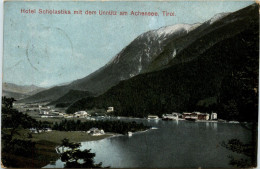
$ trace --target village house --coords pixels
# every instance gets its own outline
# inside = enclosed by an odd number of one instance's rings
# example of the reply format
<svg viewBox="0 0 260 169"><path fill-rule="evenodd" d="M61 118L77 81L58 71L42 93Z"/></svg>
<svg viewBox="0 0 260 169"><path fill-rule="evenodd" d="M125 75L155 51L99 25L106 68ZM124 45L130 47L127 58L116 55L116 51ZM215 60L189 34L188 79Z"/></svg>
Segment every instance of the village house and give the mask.
<svg viewBox="0 0 260 169"><path fill-rule="evenodd" d="M41 131L43 130L38 130L35 128L31 128L29 129L31 133L35 133L35 134L43 132Z"/></svg>
<svg viewBox="0 0 260 169"><path fill-rule="evenodd" d="M79 119L79 117L84 118L90 116L86 111L79 111L74 113L74 117L78 117Z"/></svg>
<svg viewBox="0 0 260 169"><path fill-rule="evenodd" d="M182 119L190 118L191 117L191 113L187 112L183 112L182 117Z"/></svg>
<svg viewBox="0 0 260 169"><path fill-rule="evenodd" d="M104 135L105 133L103 129L99 130L98 128L91 128L91 129L87 131L87 133L93 136L95 136Z"/></svg>
<svg viewBox="0 0 260 169"><path fill-rule="evenodd" d="M30 130L29 128L30 132L36 134L44 132L49 132L53 130L50 128L46 128L38 130L35 128L30 128Z"/></svg>
<svg viewBox="0 0 260 169"><path fill-rule="evenodd" d="M41 115L46 115L50 114L49 111L50 111L50 107L48 106L49 107L44 107L40 105L38 105L39 113Z"/></svg>
<svg viewBox="0 0 260 169"><path fill-rule="evenodd" d="M212 120L217 120L217 113L212 112L210 118Z"/></svg>
<svg viewBox="0 0 260 169"><path fill-rule="evenodd" d="M198 116L198 120L209 120L209 114L207 113L199 113Z"/></svg>
<svg viewBox="0 0 260 169"><path fill-rule="evenodd" d="M47 111L42 111L38 114L42 115L40 114L46 115L51 114Z"/></svg>
<svg viewBox="0 0 260 169"><path fill-rule="evenodd" d="M108 107L107 112L107 113L114 112L114 107Z"/></svg>
<svg viewBox="0 0 260 169"><path fill-rule="evenodd" d="M64 116L66 114L64 113L59 113L60 116Z"/></svg>
<svg viewBox="0 0 260 169"><path fill-rule="evenodd" d="M192 112L190 118L196 120L198 119L198 114L201 112Z"/></svg>
<svg viewBox="0 0 260 169"><path fill-rule="evenodd" d="M194 112L190 113L188 112L184 112L182 115L182 119L189 120L194 120L192 121L199 120L217 120L217 113L211 113L210 115L207 113Z"/></svg>

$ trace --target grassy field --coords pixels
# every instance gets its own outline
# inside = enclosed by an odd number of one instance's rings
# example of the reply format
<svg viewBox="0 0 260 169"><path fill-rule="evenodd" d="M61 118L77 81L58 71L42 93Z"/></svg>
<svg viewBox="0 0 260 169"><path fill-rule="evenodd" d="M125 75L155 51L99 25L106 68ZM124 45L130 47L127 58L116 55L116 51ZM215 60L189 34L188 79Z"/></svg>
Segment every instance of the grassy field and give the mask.
<svg viewBox="0 0 260 169"><path fill-rule="evenodd" d="M37 134L33 134L33 140L36 141L47 141L55 143L59 145L64 138L66 138L73 142L77 142L90 141L98 140L114 135L112 134L107 134L99 136L93 136L89 135L85 132L79 131L72 131L68 132L64 131L52 131L50 132L46 132Z"/></svg>

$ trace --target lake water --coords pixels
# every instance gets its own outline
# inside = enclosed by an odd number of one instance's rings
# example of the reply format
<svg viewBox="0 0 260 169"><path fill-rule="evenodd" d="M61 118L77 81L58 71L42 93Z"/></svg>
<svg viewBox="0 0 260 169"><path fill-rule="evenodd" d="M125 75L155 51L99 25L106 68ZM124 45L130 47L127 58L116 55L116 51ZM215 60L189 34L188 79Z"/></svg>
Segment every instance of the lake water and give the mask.
<svg viewBox="0 0 260 169"><path fill-rule="evenodd" d="M145 132L134 133L131 137L127 136L121 136L113 137L97 141L83 142L82 145L82 149L91 149L91 152L96 153L95 162L97 163L102 162L104 166L109 166L113 168L124 168L147 167L156 168L199 167L212 167L230 167L228 155L234 155L238 157L242 157L228 150L221 146L221 141L226 141L233 138L237 138L245 143L250 143L252 138L251 131L243 127L239 124L205 122L174 121L149 120L135 120L135 121L144 123L150 126L156 127L159 129L152 129ZM55 165L48 165L44 168L59 168L63 167L63 163L59 160L57 160ZM129 122L134 120L125 120Z"/></svg>

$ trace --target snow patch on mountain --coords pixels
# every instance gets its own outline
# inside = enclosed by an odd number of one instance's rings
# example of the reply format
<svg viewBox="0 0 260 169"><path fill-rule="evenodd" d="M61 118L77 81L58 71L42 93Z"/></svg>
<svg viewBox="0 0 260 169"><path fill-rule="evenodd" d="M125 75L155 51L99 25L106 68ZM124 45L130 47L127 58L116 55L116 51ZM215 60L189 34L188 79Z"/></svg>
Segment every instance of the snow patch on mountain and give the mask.
<svg viewBox="0 0 260 169"><path fill-rule="evenodd" d="M156 30L156 32L158 35L159 36L167 35L170 34L177 33L181 31L186 30L186 31L190 29L191 25L187 24L176 24L178 25L174 25L160 28L161 29Z"/></svg>
<svg viewBox="0 0 260 169"><path fill-rule="evenodd" d="M199 23L195 24L178 24L170 26L163 27L157 30L156 29L156 34L157 32L158 36L162 36L169 35L183 31L186 31L187 33L192 30L196 28L201 24Z"/></svg>
<svg viewBox="0 0 260 169"><path fill-rule="evenodd" d="M188 33L196 28L202 24L199 23L195 23L197 24L179 24L168 26L162 27L158 29L150 31L149 31L138 36L133 42L141 42L143 46L144 44L143 51L139 51L141 52L135 55L141 57L141 56L144 52L147 57L146 60L151 60L155 52L161 51L164 43L170 36L174 36L176 33L176 35L180 33ZM126 48L124 48L121 52L111 59L107 64L107 65L114 64L118 64L120 60L120 58ZM139 65L136 70L140 73L142 69L142 64L139 60ZM158 46L154 49L153 46Z"/></svg>
<svg viewBox="0 0 260 169"><path fill-rule="evenodd" d="M194 25L193 23L187 33L195 29L201 25L201 23L195 23Z"/></svg>
<svg viewBox="0 0 260 169"><path fill-rule="evenodd" d="M142 57L140 56L139 60L138 73L140 73L142 69Z"/></svg>
<svg viewBox="0 0 260 169"><path fill-rule="evenodd" d="M176 55L176 49L174 49L172 56L173 59Z"/></svg>
<svg viewBox="0 0 260 169"><path fill-rule="evenodd" d="M208 21L210 25L211 24L212 24L217 21L221 19L230 14L231 13L219 13L215 15Z"/></svg>

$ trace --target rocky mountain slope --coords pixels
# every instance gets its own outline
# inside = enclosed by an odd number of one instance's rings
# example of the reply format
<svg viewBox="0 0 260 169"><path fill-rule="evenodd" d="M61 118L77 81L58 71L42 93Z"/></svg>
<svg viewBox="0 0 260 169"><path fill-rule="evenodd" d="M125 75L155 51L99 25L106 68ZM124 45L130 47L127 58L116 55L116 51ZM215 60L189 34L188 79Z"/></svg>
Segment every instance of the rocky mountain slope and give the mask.
<svg viewBox="0 0 260 169"><path fill-rule="evenodd" d="M179 24L177 25L169 26L161 28L157 30L152 30L140 35L113 58L112 58L110 62L98 70L82 79L77 80L67 85L57 86L41 92L22 100L22 102L30 102L49 101L53 101L64 95L71 90L76 90L89 91L97 95L101 94L107 90L111 87L117 84L122 80L125 80L135 76L145 71L151 62L163 51L165 46L172 40L180 37L187 34L191 31L198 27L201 24L195 24L191 25L187 24Z"/></svg>

